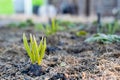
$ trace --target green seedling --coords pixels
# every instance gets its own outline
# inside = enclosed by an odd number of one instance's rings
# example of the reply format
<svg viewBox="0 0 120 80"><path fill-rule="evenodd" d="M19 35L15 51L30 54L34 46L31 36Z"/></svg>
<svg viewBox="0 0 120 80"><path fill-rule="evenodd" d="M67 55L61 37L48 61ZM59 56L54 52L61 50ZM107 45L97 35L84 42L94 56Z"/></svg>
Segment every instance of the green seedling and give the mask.
<svg viewBox="0 0 120 80"><path fill-rule="evenodd" d="M105 32L107 34L115 34L118 30L119 32L119 25L118 21L115 21L111 23L105 23L103 26L102 24L102 29L101 30L103 34Z"/></svg>
<svg viewBox="0 0 120 80"><path fill-rule="evenodd" d="M34 22L30 19L28 19L27 21L26 19L26 24L29 26L34 26Z"/></svg>
<svg viewBox="0 0 120 80"><path fill-rule="evenodd" d="M113 30L113 34L119 30L119 24L117 20L115 20L113 24L114 26Z"/></svg>
<svg viewBox="0 0 120 80"><path fill-rule="evenodd" d="M75 33L77 34L75 35L80 36L86 36L87 34L87 32L82 30Z"/></svg>
<svg viewBox="0 0 120 80"><path fill-rule="evenodd" d="M57 32L58 30L58 26L55 22L55 19L52 19L52 21L51 25L47 25L44 30L45 34L48 36L53 34Z"/></svg>
<svg viewBox="0 0 120 80"><path fill-rule="evenodd" d="M111 34L115 33L113 32L114 26L113 25L109 23L108 26L108 32L106 33Z"/></svg>
<svg viewBox="0 0 120 80"><path fill-rule="evenodd" d="M92 22L93 25L97 25L97 23L98 25L97 20L96 20Z"/></svg>
<svg viewBox="0 0 120 80"><path fill-rule="evenodd" d="M28 26L26 22L20 22L18 25L19 28L23 28Z"/></svg>
<svg viewBox="0 0 120 80"><path fill-rule="evenodd" d="M52 19L51 22L52 23L45 26L41 25L43 24L38 24L35 26L37 30L39 30L43 31L46 35L47 36L54 34L59 30L62 28L58 28L58 24L56 23L55 19Z"/></svg>
<svg viewBox="0 0 120 80"><path fill-rule="evenodd" d="M78 26L76 25L81 25L79 24L81 23L77 24L79 23L72 23L68 21L64 21L53 19L51 20L51 24L44 26L41 24L36 25L36 29L39 30L43 31L46 35L47 36L53 35L54 34L58 31L64 31L68 30L68 29L72 31L72 30L77 29L77 30L80 29L81 29L85 26ZM77 27L74 27L76 26L77 26ZM75 29L73 29L73 28L74 28Z"/></svg>
<svg viewBox="0 0 120 80"><path fill-rule="evenodd" d="M36 63L39 65L40 65L44 56L47 44L46 46L46 38L43 38L42 36L42 41L41 39L39 46L37 43L35 36L30 34L30 44L28 44L27 38L25 34L23 34L23 41L25 49L28 54L28 55L30 58L30 59L33 64Z"/></svg>
<svg viewBox="0 0 120 80"><path fill-rule="evenodd" d="M35 26L35 30L39 30L44 31L44 28L42 24L36 24Z"/></svg>
<svg viewBox="0 0 120 80"><path fill-rule="evenodd" d="M24 27L22 28L30 26L34 26L34 22L30 19L29 19L24 22L19 23L18 26L19 27L21 28Z"/></svg>
<svg viewBox="0 0 120 80"><path fill-rule="evenodd" d="M34 26L35 25L31 19L29 19L27 20L22 22L16 23L11 23L6 26L10 27L14 27L23 28L30 26Z"/></svg>
<svg viewBox="0 0 120 80"><path fill-rule="evenodd" d="M108 35L100 33L96 34L95 34L91 37L85 40L85 42L91 43L92 42L96 42L101 43L108 44L116 42L120 42L120 36L108 34Z"/></svg>
<svg viewBox="0 0 120 80"><path fill-rule="evenodd" d="M16 27L18 25L15 23L11 23L6 26L13 28L11 27Z"/></svg>
<svg viewBox="0 0 120 80"><path fill-rule="evenodd" d="M73 27L77 25L76 24L72 22L68 21L60 20L56 20L58 25L69 27Z"/></svg>

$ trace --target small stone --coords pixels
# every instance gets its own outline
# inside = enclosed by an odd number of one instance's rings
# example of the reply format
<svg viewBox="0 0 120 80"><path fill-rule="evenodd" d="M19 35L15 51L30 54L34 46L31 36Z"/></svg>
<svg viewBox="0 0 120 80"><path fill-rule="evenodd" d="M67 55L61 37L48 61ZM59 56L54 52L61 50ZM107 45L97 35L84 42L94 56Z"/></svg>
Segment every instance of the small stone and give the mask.
<svg viewBox="0 0 120 80"><path fill-rule="evenodd" d="M115 70L120 71L120 66L116 66L115 69Z"/></svg>
<svg viewBox="0 0 120 80"><path fill-rule="evenodd" d="M64 73L65 77L68 78L70 76L66 73Z"/></svg>
<svg viewBox="0 0 120 80"><path fill-rule="evenodd" d="M60 65L61 66L63 67L67 65L65 62L61 62Z"/></svg>

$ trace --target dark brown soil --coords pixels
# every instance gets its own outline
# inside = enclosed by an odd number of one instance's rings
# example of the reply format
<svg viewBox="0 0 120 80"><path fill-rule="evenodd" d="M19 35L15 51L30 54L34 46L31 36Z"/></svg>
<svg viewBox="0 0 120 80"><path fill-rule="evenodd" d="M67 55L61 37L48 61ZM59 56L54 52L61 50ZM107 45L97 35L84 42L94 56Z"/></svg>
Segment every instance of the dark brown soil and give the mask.
<svg viewBox="0 0 120 80"><path fill-rule="evenodd" d="M76 35L74 35L69 32L59 32L54 35L47 37L47 47L45 56L41 65L44 72L42 73L45 73L37 76L36 76L23 73L24 70L29 68L29 67L31 64L26 52L24 49L22 40L22 36L23 32L28 33L28 34L31 33L37 36L37 41L40 41L41 36L43 35L42 32L36 31L32 29L27 29L7 28L0 28L0 80L120 80L120 44L110 44L108 45L95 43L89 44L91 43L85 43L84 40L86 38L76 37L78 38L72 37Z"/></svg>

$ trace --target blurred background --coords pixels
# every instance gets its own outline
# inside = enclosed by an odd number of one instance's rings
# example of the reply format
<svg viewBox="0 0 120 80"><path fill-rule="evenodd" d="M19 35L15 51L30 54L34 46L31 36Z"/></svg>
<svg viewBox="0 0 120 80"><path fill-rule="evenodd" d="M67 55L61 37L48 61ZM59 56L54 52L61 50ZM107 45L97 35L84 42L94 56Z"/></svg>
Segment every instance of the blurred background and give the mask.
<svg viewBox="0 0 120 80"><path fill-rule="evenodd" d="M100 14L103 20L108 21L115 19L113 18L119 18L119 14L120 6L120 0L96 0L98 1L94 0L0 0L0 18L3 19L7 19L5 18L12 20L10 19L17 20L24 20L30 18L31 18L37 22L38 21L43 21L43 22L48 20L48 18L51 18L56 17L62 19L74 21L79 21L84 22L89 21L93 21L97 19L98 14Z"/></svg>

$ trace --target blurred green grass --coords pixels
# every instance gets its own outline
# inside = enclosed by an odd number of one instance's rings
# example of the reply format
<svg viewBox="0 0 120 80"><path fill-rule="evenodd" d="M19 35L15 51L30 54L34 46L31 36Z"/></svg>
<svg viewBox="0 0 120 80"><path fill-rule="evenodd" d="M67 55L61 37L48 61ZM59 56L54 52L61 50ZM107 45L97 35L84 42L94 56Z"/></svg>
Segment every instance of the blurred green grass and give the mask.
<svg viewBox="0 0 120 80"><path fill-rule="evenodd" d="M0 15L9 14L7 15L12 14L14 13L14 11L13 0L0 0Z"/></svg>

